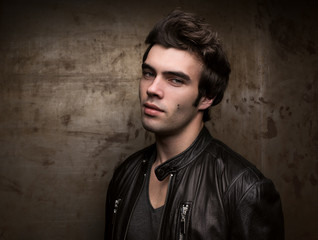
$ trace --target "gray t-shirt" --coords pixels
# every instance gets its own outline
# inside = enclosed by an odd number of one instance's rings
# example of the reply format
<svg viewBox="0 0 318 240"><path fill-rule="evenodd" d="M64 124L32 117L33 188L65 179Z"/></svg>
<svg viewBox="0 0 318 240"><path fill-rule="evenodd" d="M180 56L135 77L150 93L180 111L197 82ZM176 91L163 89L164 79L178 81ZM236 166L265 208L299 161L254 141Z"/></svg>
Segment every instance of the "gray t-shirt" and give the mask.
<svg viewBox="0 0 318 240"><path fill-rule="evenodd" d="M150 202L148 189L149 187L149 183L150 169L147 175L147 179L145 183L139 198L137 201L130 223L128 231L128 240L153 240L157 239L158 232L162 213L164 208L163 206L156 209L153 208Z"/></svg>

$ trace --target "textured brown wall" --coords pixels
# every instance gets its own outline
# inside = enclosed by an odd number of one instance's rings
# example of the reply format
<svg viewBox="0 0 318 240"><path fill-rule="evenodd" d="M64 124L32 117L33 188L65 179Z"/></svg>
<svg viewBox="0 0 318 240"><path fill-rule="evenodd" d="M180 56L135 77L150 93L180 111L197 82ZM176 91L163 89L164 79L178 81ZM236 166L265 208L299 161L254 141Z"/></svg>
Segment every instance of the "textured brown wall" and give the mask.
<svg viewBox="0 0 318 240"><path fill-rule="evenodd" d="M278 3L271 1L139 1L138 5L130 1L28 1L20 2L7 0L1 2L0 45L0 239L102 239L104 226L104 205L106 189L115 166L130 154L152 142L153 136L145 132L140 125L137 91L141 57L145 48L143 41L148 31L157 20L176 6L201 14L212 24L222 37L233 69L228 90L221 105L212 110L213 120L207 124L214 136L222 140L259 167L276 185L282 197L286 223L286 239L317 239L318 191L318 127L317 104L318 77L317 42L317 9L313 1L301 1L301 5L285 1Z"/></svg>

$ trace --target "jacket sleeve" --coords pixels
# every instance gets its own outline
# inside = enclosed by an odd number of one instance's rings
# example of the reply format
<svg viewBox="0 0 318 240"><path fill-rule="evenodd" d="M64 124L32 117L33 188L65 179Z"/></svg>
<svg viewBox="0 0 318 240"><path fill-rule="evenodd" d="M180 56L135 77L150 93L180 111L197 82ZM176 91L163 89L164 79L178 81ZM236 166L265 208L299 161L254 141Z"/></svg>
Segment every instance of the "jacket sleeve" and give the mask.
<svg viewBox="0 0 318 240"><path fill-rule="evenodd" d="M284 240L284 222L281 201L279 195L271 181L267 179L263 179L252 185L243 195L237 206L232 220L231 235L231 239L236 240L240 239L243 240Z"/></svg>

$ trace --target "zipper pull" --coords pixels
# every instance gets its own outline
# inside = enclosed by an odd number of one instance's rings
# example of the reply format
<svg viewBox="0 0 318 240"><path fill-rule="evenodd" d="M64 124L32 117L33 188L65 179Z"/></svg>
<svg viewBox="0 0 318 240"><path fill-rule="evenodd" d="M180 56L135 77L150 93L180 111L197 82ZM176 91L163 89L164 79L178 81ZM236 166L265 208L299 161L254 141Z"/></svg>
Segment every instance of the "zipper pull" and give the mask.
<svg viewBox="0 0 318 240"><path fill-rule="evenodd" d="M180 239L183 239L183 237L186 233L186 218L189 208L189 204L183 204L180 210L181 212L180 211L181 215L181 217L180 224L181 222L180 229Z"/></svg>
<svg viewBox="0 0 318 240"><path fill-rule="evenodd" d="M121 199L117 199L116 201L115 199L114 213L115 215L117 212L118 208L121 201Z"/></svg>
<svg viewBox="0 0 318 240"><path fill-rule="evenodd" d="M115 200L115 201L113 213L113 225L114 223L116 218L116 214L118 210L120 202L121 202L121 199L119 199Z"/></svg>

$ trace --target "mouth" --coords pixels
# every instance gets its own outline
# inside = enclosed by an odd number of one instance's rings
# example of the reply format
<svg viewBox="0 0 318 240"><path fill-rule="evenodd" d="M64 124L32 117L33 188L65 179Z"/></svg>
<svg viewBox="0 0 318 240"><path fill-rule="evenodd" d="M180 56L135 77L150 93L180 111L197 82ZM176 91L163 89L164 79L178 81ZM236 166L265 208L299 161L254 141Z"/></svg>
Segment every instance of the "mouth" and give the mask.
<svg viewBox="0 0 318 240"><path fill-rule="evenodd" d="M144 112L146 115L155 116L159 114L160 113L164 112L164 110L163 110L157 106L153 104L149 103L145 103L143 104L144 108Z"/></svg>

